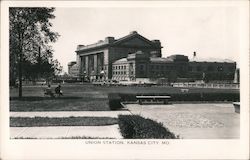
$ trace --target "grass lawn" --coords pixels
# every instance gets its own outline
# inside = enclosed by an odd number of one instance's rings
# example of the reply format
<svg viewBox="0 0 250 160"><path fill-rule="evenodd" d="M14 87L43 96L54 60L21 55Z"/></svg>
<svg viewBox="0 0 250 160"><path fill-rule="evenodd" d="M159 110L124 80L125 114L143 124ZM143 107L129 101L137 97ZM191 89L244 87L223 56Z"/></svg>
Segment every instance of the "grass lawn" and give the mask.
<svg viewBox="0 0 250 160"><path fill-rule="evenodd" d="M117 118L103 117L66 117L58 118L40 117L36 117L32 118L28 117L11 117L10 120L10 127L33 127L52 126L97 126L110 125L117 124L118 122Z"/></svg>
<svg viewBox="0 0 250 160"><path fill-rule="evenodd" d="M15 99L14 100L10 100L10 111L61 111L106 111L110 110L108 106L108 100L103 98L80 98L82 97L76 98L65 98L63 97L59 98L55 98L31 97L25 97L21 100Z"/></svg>
<svg viewBox="0 0 250 160"><path fill-rule="evenodd" d="M158 94L166 94L181 93L180 88L176 88L164 86L141 87L135 86L95 86L91 84L63 84L62 89L65 96L57 98L44 97L43 90L46 86L37 85L35 86L23 86L23 98L21 99L18 98L18 89L14 88L10 89L10 111L106 111L110 110L108 104L108 93L122 93L145 94L151 93ZM239 93L239 90L227 89L217 89L195 88L190 88L188 93L201 93L199 92L208 93ZM57 85L52 85L53 90Z"/></svg>

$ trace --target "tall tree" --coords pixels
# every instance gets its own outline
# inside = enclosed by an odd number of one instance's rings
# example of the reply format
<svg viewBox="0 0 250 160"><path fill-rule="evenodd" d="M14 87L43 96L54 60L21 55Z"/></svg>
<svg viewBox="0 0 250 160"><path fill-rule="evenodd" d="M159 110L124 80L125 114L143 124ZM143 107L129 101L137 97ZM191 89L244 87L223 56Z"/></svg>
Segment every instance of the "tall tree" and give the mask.
<svg viewBox="0 0 250 160"><path fill-rule="evenodd" d="M26 62L33 64L37 62L41 64L38 57L44 57L48 59L48 60L52 59L52 49L50 43L56 41L59 35L51 30L52 24L50 20L56 18L53 14L55 8L25 8L13 7L9 9L9 19L10 49L9 47L10 53L10 61L11 59L10 66L10 76L16 76L18 73L19 87L19 97L22 97L22 89L23 67L23 63ZM9 79L15 79L14 77ZM40 51L43 50L43 52Z"/></svg>

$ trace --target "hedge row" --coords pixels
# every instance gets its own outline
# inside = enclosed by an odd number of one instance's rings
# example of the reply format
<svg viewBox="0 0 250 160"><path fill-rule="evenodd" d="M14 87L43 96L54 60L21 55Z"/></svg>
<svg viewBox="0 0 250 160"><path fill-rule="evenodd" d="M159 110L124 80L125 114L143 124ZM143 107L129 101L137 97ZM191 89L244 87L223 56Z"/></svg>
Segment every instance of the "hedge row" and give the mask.
<svg viewBox="0 0 250 160"><path fill-rule="evenodd" d="M240 94L238 93L186 93L170 94L164 93L166 94L142 94L145 95L156 95L154 96L161 95L170 95L171 97L170 101L213 101L224 101L233 102L240 101ZM121 102L133 102L137 101L136 96L140 94L132 93L128 93L130 94L124 93L109 93L108 96L109 102L109 106L111 110L117 110L122 108Z"/></svg>
<svg viewBox="0 0 250 160"><path fill-rule="evenodd" d="M186 93L170 94L164 93L166 94L142 94L145 95L170 95L171 97L170 101L230 101L234 102L235 101L239 101L240 99L240 94L238 93ZM140 94L132 93L128 94L120 93L119 96L121 97L121 101L125 101L129 102L132 101L136 101L136 96ZM142 95L141 93L140 95Z"/></svg>
<svg viewBox="0 0 250 160"><path fill-rule="evenodd" d="M121 104L121 98L119 94L115 93L110 93L109 95L108 93L109 104L109 108L112 110L117 110L122 108L123 106Z"/></svg>
<svg viewBox="0 0 250 160"><path fill-rule="evenodd" d="M150 119L146 119L138 115L119 115L118 118L118 122L120 130L121 133L124 138L129 139L177 139L178 137L174 135L174 134L164 127L162 123L159 123Z"/></svg>

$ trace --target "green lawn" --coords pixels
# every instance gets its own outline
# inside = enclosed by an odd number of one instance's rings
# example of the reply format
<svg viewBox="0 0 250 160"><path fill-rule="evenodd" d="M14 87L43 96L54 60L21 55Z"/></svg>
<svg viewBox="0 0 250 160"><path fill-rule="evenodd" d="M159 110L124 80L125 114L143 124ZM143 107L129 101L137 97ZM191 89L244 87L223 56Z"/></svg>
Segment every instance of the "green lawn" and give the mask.
<svg viewBox="0 0 250 160"><path fill-rule="evenodd" d="M60 98L44 98L42 97L36 100L37 97L24 97L24 99L23 100L19 100L15 99L16 100L10 100L10 111L106 111L110 110L108 106L108 100L103 98L80 98L82 97L76 98L72 98L70 99L62 97Z"/></svg>
<svg viewBox="0 0 250 160"><path fill-rule="evenodd" d="M103 117L64 117L58 118L40 117L36 117L32 118L28 117L11 117L10 120L10 127L31 127L54 126L94 126L111 125L119 123L117 122L117 118Z"/></svg>
<svg viewBox="0 0 250 160"><path fill-rule="evenodd" d="M110 110L108 104L108 93L121 93L146 94L150 93L159 94L167 94L180 93L180 88L167 87L159 86L146 87L130 86L96 86L89 84L63 84L62 89L64 94L62 97L56 98L44 97L43 91L46 86L36 85L38 86L23 86L23 98L21 99L18 98L18 89L14 88L10 89L10 111L106 111ZM239 90L223 89L207 89L191 88L188 93L201 93L199 92L208 93L239 93ZM53 90L57 85L52 85Z"/></svg>

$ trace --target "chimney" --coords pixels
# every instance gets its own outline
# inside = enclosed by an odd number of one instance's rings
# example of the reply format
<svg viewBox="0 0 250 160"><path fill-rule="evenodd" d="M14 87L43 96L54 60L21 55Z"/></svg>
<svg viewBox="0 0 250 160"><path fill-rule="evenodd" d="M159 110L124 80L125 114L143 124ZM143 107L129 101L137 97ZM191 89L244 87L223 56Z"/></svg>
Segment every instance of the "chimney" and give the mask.
<svg viewBox="0 0 250 160"><path fill-rule="evenodd" d="M137 34L137 31L131 31L130 34Z"/></svg>
<svg viewBox="0 0 250 160"><path fill-rule="evenodd" d="M196 52L193 52L193 59L197 58L196 57Z"/></svg>
<svg viewBox="0 0 250 160"><path fill-rule="evenodd" d="M160 40L152 40L151 43L152 41L155 45L160 46L161 46L161 44Z"/></svg>
<svg viewBox="0 0 250 160"><path fill-rule="evenodd" d="M77 48L77 50L79 50L86 45L78 45Z"/></svg>
<svg viewBox="0 0 250 160"><path fill-rule="evenodd" d="M106 43L113 43L115 41L114 37L106 37L105 40Z"/></svg>

